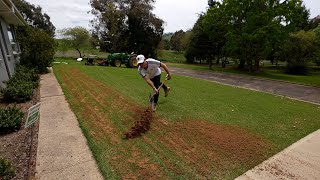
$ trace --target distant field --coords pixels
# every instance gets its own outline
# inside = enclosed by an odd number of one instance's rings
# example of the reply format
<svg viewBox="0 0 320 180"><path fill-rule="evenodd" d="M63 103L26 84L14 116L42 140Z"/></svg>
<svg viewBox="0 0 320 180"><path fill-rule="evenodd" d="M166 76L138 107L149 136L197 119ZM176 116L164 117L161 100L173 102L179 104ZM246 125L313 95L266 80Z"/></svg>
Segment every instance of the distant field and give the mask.
<svg viewBox="0 0 320 180"><path fill-rule="evenodd" d="M74 50L68 50L64 51L60 50L57 50L55 54L55 57L58 58L78 58L79 56L79 55L78 51ZM88 57L90 55L97 55L97 57L101 58L105 58L111 53L101 52L99 50L93 49L88 49L90 50L85 50L81 52L81 53L85 55L85 57Z"/></svg>
<svg viewBox="0 0 320 180"><path fill-rule="evenodd" d="M160 52L159 50L158 58L159 60L168 62L177 63L185 63L186 61L186 60L184 56L184 52L178 52L170 50L161 50Z"/></svg>

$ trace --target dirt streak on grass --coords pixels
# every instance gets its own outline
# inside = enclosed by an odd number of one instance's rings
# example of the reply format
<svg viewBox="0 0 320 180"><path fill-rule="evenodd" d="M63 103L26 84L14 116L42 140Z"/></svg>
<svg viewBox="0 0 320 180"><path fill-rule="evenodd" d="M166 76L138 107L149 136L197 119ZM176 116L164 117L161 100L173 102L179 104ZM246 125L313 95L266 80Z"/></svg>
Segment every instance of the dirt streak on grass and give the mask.
<svg viewBox="0 0 320 180"><path fill-rule="evenodd" d="M133 140L125 140L121 139L122 133L134 123L142 114L144 110L136 104L111 87L95 80L76 68L60 67L56 71L61 75L65 88L70 91L71 101L76 107L75 111L82 117L83 125L88 131L94 142L105 143L104 147L108 148L102 155L105 162L98 162L103 166L107 162L111 166L113 171L124 179L158 179L161 177L182 177L191 176L199 178L226 178L228 173L230 174L241 167L248 167L253 166L256 162L264 159L267 151L271 148L270 144L266 142L262 139L242 129L225 125L219 125L199 120L181 120L177 123L171 123L160 117L155 115L148 133L141 138Z"/></svg>
<svg viewBox="0 0 320 180"><path fill-rule="evenodd" d="M199 120L184 120L169 127L168 135L159 137L159 141L163 143L167 147L175 152L179 156L185 159L190 166L194 166L201 175L208 176L206 175L214 176L218 178L226 172L241 166L250 167L263 160L267 157L267 152L272 146L261 138L249 133L242 129L225 125L212 124L208 122ZM213 169L214 169L215 174L211 174Z"/></svg>
<svg viewBox="0 0 320 180"><path fill-rule="evenodd" d="M86 97L87 94L85 90L79 90L82 89L77 87L79 87L78 82L68 71L64 71L63 73L61 70L62 78L64 82L65 82L67 87L70 91L70 94L74 96L76 98L71 98L72 103L79 107L80 107L81 111L79 111L84 120L84 123L86 123L86 125L90 126L90 129L94 129L96 131L92 131L93 136L94 135L99 137L96 138L101 138L103 137L110 138L111 143L114 144L119 142L119 140L118 139L114 137L114 129L111 124L107 122L110 122L105 120L109 118L105 114L101 115L101 113L97 111L94 112L96 113L90 113L95 108L91 108L95 106L93 106L92 101L89 101L88 97Z"/></svg>
<svg viewBox="0 0 320 180"><path fill-rule="evenodd" d="M92 79L76 69L65 69L57 72L62 74L62 78L73 97L71 98L74 104L78 102L77 106L81 107L80 112L81 115L84 119L85 123L91 130L89 131L94 139L98 141L105 136L110 137L111 144L116 145L110 148L113 155L111 158L107 153L105 156L106 160L112 166L113 170L125 178L133 179L140 178L151 178L162 177L164 176L159 167L159 165L151 161L149 156L145 154L129 141L123 141L119 135L123 133L119 129L120 127L115 126L110 117L110 111L102 111L98 108L104 107L108 107L108 109L113 109L117 111L117 113L122 113L129 109L129 111L133 112L137 109L137 105L134 105L127 100L114 90ZM111 93L113 97L120 97L116 99L112 99L112 103L108 102L107 98ZM129 121L132 123L135 117L131 117ZM97 91L93 89L100 89Z"/></svg>

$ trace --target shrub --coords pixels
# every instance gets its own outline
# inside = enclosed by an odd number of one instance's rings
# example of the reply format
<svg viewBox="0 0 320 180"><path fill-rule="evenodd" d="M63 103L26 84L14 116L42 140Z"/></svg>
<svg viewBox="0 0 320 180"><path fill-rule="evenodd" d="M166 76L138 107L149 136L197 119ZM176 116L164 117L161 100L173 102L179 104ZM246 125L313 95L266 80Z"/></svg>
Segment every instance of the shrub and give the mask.
<svg viewBox="0 0 320 180"><path fill-rule="evenodd" d="M19 64L16 68L16 73L15 71L14 77L11 78L8 83L10 83L10 81L19 81L32 82L32 83L34 86L34 88L38 88L39 76L36 70L37 69L30 69L24 66L20 65Z"/></svg>
<svg viewBox="0 0 320 180"><path fill-rule="evenodd" d="M9 81L11 82L7 83L7 87L1 90L3 100L7 102L15 102L20 103L25 102L31 99L32 98L34 85L32 82L26 81L14 80L16 81Z"/></svg>
<svg viewBox="0 0 320 180"><path fill-rule="evenodd" d="M24 114L21 110L15 107L9 107L5 109L1 108L0 109L0 131L3 132L10 132L16 130L17 130L20 128L21 124Z"/></svg>
<svg viewBox="0 0 320 180"><path fill-rule="evenodd" d="M12 179L15 175L15 171L10 162L2 158L0 158L0 179L7 180L8 180Z"/></svg>
<svg viewBox="0 0 320 180"><path fill-rule="evenodd" d="M316 42L316 37L314 32L312 31L304 32L306 31L299 31L290 35L283 43L281 46L281 51L279 51L277 56L282 60L288 61L287 62L286 71L284 72L291 74L301 75L305 75L308 73L308 69L307 65L314 57L314 55L317 49Z"/></svg>
<svg viewBox="0 0 320 180"><path fill-rule="evenodd" d="M55 46L54 39L43 30L37 28L33 28L29 27L25 26L27 27L21 27L17 30L19 31L17 39L21 47L22 52L21 53L20 58L21 56L21 64L31 68L35 68L37 69L39 73L46 73L47 71L47 67L52 63L54 54L55 53L54 46Z"/></svg>
<svg viewBox="0 0 320 180"><path fill-rule="evenodd" d="M30 70L29 68L19 65L18 65L16 69L16 71L14 75L9 81L5 82L7 86L7 87L1 90L2 97L4 101L11 102L19 102L17 103L25 102L31 99L33 94L33 89L38 88L39 76L34 69Z"/></svg>

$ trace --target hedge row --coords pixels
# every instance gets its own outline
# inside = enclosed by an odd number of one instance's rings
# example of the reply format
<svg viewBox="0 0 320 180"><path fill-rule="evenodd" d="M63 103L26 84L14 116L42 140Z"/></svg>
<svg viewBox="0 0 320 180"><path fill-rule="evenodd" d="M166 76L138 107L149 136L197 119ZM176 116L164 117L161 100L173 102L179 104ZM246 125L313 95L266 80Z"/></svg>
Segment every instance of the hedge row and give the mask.
<svg viewBox="0 0 320 180"><path fill-rule="evenodd" d="M16 71L14 75L9 81L5 82L7 86L6 87L6 88L1 89L2 99L7 102L13 102L22 103L27 101L31 99L33 94L33 90L38 87L39 77L39 76L35 71L20 65L18 65L16 69Z"/></svg>
<svg viewBox="0 0 320 180"><path fill-rule="evenodd" d="M0 131L1 133L5 133L17 130L20 128L22 120L23 120L24 113L19 109L15 107L9 107L5 108L0 108Z"/></svg>

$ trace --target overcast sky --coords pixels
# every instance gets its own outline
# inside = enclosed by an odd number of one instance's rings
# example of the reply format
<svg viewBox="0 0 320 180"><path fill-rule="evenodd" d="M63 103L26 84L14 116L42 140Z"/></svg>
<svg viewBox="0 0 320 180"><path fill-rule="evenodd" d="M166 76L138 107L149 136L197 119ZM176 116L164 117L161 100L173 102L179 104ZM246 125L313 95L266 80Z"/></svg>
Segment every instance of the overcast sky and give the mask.
<svg viewBox="0 0 320 180"><path fill-rule="evenodd" d="M206 11L207 5L208 0L156 0L155 6L154 13L160 18L165 21L164 32L174 32L182 29L185 31L192 28L197 19L199 14ZM56 28L58 30L69 27L81 26L83 27L90 28L89 21L94 17L86 12L91 11L91 7L89 4L89 0L25 0L28 2L35 5L40 5L45 13L47 13L50 17L52 22ZM320 14L320 0L304 0L307 8L310 9L311 17L312 18Z"/></svg>

